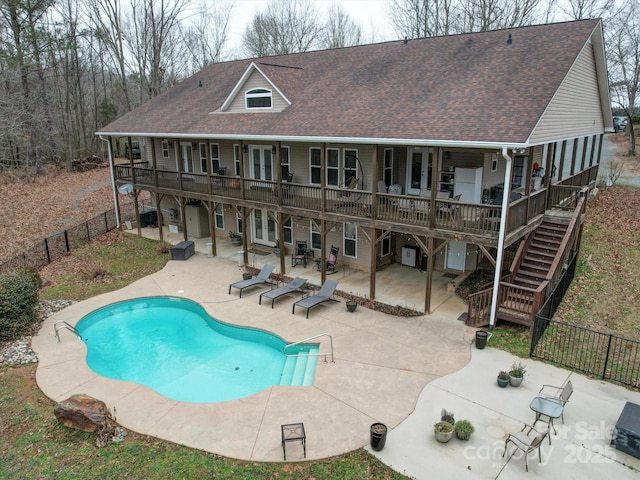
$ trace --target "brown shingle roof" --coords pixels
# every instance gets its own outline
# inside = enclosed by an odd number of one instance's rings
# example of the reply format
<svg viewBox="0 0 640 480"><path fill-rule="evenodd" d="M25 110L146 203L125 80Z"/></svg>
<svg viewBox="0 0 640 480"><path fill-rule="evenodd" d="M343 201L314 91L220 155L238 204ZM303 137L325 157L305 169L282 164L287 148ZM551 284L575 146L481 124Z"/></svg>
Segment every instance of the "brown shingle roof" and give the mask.
<svg viewBox="0 0 640 480"><path fill-rule="evenodd" d="M596 19L487 32L403 41L214 64L103 128L101 134L135 134L237 136L398 139L470 142L525 142L581 50L598 24ZM253 60L293 104L280 113L210 113L219 109Z"/></svg>

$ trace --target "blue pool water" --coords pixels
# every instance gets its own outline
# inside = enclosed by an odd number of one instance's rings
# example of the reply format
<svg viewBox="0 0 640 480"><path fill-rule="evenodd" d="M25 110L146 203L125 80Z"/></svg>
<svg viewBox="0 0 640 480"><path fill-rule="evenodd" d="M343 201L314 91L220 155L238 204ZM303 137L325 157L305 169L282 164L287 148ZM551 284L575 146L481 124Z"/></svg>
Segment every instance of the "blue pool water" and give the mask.
<svg viewBox="0 0 640 480"><path fill-rule="evenodd" d="M224 324L210 317L200 305L185 299L169 297L150 297L121 302L103 307L82 318L76 327L87 346L87 363L92 370L105 377L139 383L147 386L167 397L184 402L219 402L245 397L277 384L295 384L291 375L282 374L296 367L282 352L285 342L276 335L263 331ZM304 358L306 376L299 384L312 384L315 365L308 356Z"/></svg>

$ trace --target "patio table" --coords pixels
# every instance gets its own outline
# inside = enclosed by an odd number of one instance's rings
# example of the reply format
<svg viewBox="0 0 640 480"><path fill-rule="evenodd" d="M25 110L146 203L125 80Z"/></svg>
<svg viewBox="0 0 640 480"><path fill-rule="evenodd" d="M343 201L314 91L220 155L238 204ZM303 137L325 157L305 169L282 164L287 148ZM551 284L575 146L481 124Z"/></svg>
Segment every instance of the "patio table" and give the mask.
<svg viewBox="0 0 640 480"><path fill-rule="evenodd" d="M553 428L555 434L557 434L553 421L555 419L561 417L563 410L563 405L555 400L543 397L537 396L530 402L530 407L536 414L536 418L533 424L534 428L538 420L546 423ZM549 444L551 444L551 437L549 434Z"/></svg>

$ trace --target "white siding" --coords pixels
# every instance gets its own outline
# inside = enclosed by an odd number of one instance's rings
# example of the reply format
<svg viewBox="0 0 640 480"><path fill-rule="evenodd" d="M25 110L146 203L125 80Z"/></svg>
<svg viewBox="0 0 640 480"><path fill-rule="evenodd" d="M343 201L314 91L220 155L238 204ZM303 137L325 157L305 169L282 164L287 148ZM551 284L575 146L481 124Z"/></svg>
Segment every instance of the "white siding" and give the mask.
<svg viewBox="0 0 640 480"><path fill-rule="evenodd" d="M252 89L258 88L269 89L272 93L272 109L262 109L252 110L250 111L258 113L271 112L279 112L283 110L288 106L287 103L264 77L259 71L253 71L245 83L241 87L229 106L227 112L232 113L245 113L249 111L245 108L245 92Z"/></svg>
<svg viewBox="0 0 640 480"><path fill-rule="evenodd" d="M545 111L529 140L530 143L543 143L561 139L603 133L604 125L596 74L596 69L592 42L588 42L585 46Z"/></svg>

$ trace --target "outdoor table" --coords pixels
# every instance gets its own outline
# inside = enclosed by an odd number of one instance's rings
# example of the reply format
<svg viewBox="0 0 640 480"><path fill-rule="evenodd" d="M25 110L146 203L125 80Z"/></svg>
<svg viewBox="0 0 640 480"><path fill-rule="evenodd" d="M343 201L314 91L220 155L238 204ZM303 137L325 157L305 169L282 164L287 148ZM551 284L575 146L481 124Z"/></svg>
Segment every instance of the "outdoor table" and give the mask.
<svg viewBox="0 0 640 480"><path fill-rule="evenodd" d="M553 428L555 434L557 434L553 421L555 419L560 417L563 412L563 408L562 404L552 399L537 396L530 402L530 407L536 414L536 418L533 424L534 428L538 420L546 423ZM549 444L551 444L551 437L549 434Z"/></svg>

